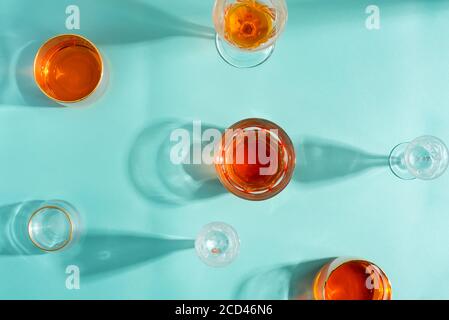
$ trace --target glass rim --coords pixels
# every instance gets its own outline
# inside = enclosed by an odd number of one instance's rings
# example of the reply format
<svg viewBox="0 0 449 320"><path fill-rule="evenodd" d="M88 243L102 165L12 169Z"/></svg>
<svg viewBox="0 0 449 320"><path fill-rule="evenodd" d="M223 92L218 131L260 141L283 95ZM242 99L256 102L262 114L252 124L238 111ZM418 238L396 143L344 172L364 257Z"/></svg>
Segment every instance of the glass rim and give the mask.
<svg viewBox="0 0 449 320"><path fill-rule="evenodd" d="M71 218L69 213L66 209L61 206L59 206L52 204L46 204L34 211L31 215L28 221L28 234L30 239L34 246L43 251L48 252L55 252L60 250L66 247L72 241L74 232L74 226ZM38 244L31 232L31 225L33 218L43 211L48 209L54 209L59 211L63 213L69 223L70 229L68 238L60 245L56 248L52 249L45 248Z"/></svg>
<svg viewBox="0 0 449 320"><path fill-rule="evenodd" d="M69 104L73 104L85 100L93 94L99 88L104 76L104 63L102 55L100 51L96 45L92 41L81 35L72 33L66 33L62 34L58 34L46 40L38 49L34 58L33 67L33 74L34 80L37 85L41 91L43 93L52 100L62 104L66 103ZM94 50L98 57L100 61L100 65L101 71L99 80L94 89L85 96L81 98L74 100L64 100L53 97L46 92L38 81L36 81L36 67L38 58L42 52L45 48L50 42L62 37L75 37L87 42Z"/></svg>

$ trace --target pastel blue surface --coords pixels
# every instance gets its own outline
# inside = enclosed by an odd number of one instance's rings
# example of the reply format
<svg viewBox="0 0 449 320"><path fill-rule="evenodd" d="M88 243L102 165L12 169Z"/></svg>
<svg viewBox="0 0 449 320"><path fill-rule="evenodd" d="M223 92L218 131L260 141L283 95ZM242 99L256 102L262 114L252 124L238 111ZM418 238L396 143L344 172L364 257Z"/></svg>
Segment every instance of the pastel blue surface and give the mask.
<svg viewBox="0 0 449 320"><path fill-rule="evenodd" d="M449 142L449 37L449 0L371 0L288 0L289 20L271 59L257 69L239 70L223 62L215 51L211 13L213 1L175 0L94 0L1 0L0 9L0 214L8 214L7 205L33 199L64 199L77 207L84 219L85 241L71 252L34 256L0 255L0 298L88 298L200 299L233 298L282 298L296 265L333 256L357 256L376 262L391 279L394 299L449 299L449 213L449 174L431 182L398 180L381 161L396 144L429 133ZM156 159L169 142L163 130L199 119L205 125L223 128L247 117L262 117L280 124L295 142L298 159L295 177L283 193L268 201L252 202L239 199L212 183L204 192L192 194L186 172L173 172ZM34 87L30 66L36 48L47 38L65 32L66 5L77 4L81 10L81 33L97 44L108 65L110 76L107 93L94 105L87 108L57 108ZM241 256L227 268L209 268L197 258L190 242L205 223L224 220L237 230L241 239ZM67 290L65 268L72 263L81 265L81 290ZM366 7L371 4L380 6L381 30L365 29Z"/></svg>

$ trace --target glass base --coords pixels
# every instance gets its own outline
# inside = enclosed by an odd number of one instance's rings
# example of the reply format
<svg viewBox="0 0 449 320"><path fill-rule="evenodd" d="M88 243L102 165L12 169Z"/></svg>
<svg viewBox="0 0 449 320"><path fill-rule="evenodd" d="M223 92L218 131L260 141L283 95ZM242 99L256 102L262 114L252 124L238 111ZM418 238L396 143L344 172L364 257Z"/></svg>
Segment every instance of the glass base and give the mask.
<svg viewBox="0 0 449 320"><path fill-rule="evenodd" d="M410 143L402 143L393 148L390 154L389 161L390 169L395 175L401 179L406 180L412 180L417 178L411 174L408 169L405 162L404 155L406 150Z"/></svg>
<svg viewBox="0 0 449 320"><path fill-rule="evenodd" d="M262 50L256 51L245 51L240 49L233 46L228 43L217 34L216 35L216 47L221 57L229 64L235 67L240 68L251 68L260 65L266 61L272 54L274 50L274 44L267 48Z"/></svg>
<svg viewBox="0 0 449 320"><path fill-rule="evenodd" d="M231 226L221 222L213 222L203 227L200 232L195 241L195 249L198 256L204 263L212 267L223 267L233 262L239 253L240 241L237 233Z"/></svg>

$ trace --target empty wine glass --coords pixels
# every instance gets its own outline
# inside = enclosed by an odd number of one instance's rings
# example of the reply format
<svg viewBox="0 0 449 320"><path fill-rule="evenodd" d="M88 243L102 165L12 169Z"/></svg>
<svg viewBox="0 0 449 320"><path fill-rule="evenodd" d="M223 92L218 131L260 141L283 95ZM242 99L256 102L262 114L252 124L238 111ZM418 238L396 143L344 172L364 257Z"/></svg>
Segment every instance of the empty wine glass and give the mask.
<svg viewBox="0 0 449 320"><path fill-rule="evenodd" d="M195 241L195 250L200 259L206 264L213 267L222 267L227 265L234 261L238 254L239 253L240 243L239 237L234 228L227 224L222 222L213 222L204 226L199 233Z"/></svg>
<svg viewBox="0 0 449 320"><path fill-rule="evenodd" d="M392 172L401 179L409 180L417 178L424 180L432 180L441 176L446 170L449 164L448 149L443 141L433 136L422 136L415 139L411 142L402 143L396 146L391 152L389 161Z"/></svg>
<svg viewBox="0 0 449 320"><path fill-rule="evenodd" d="M241 68L246 68L258 66L267 60L271 55L274 49L275 42L283 30L287 19L287 7L284 0L216 0L213 11L213 19L216 31L216 47L221 57L228 63L233 66Z"/></svg>

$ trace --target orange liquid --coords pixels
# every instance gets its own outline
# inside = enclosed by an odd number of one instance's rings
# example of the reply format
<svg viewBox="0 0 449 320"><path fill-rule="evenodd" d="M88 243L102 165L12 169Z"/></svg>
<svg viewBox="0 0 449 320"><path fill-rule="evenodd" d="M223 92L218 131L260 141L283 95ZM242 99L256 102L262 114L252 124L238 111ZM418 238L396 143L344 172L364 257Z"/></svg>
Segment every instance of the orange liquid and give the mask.
<svg viewBox="0 0 449 320"><path fill-rule="evenodd" d="M92 93L96 88L101 78L102 72L102 65L101 58L97 50L82 39L75 38L71 38L62 41L49 48L44 56L36 61L36 80L43 91L51 97L57 100L67 102L75 102L83 99Z"/></svg>
<svg viewBox="0 0 449 320"><path fill-rule="evenodd" d="M225 38L231 43L241 48L248 49L253 49L258 47L270 39L273 35L273 21L275 16L274 11L267 6L258 2L255 0L239 0L239 1L228 6L225 13L224 21L224 30Z"/></svg>
<svg viewBox="0 0 449 320"><path fill-rule="evenodd" d="M296 161L294 149L291 140L283 130L275 124L267 120L254 118L240 121L229 128L222 137L221 146L216 155L215 166L219 179L228 190L238 196L250 200L264 200L272 197L284 189L291 180Z"/></svg>
<svg viewBox="0 0 449 320"><path fill-rule="evenodd" d="M247 137L242 139L238 137L234 138L233 145L232 156L233 160L231 164L226 164L226 171L232 181L246 192L251 193L271 189L276 182L282 177L287 169L284 158L285 152L284 147L271 139L269 135L262 133L262 130L251 130L256 138L253 144ZM265 152L269 161L262 161L259 157L259 139L262 139L261 143L265 145ZM238 153L243 151L243 157L240 155L242 161L238 161ZM258 137L261 132L263 137ZM253 160L250 161L251 154ZM270 161L272 169L270 171Z"/></svg>
<svg viewBox="0 0 449 320"><path fill-rule="evenodd" d="M336 268L330 275L325 286L325 300L381 300L385 297L391 300L391 287L384 273L376 266L366 261L349 261Z"/></svg>

